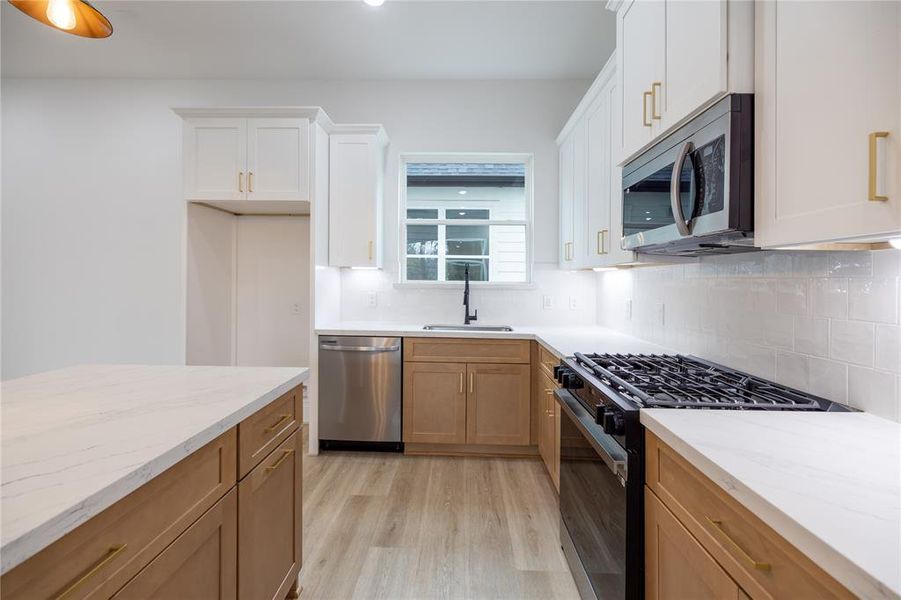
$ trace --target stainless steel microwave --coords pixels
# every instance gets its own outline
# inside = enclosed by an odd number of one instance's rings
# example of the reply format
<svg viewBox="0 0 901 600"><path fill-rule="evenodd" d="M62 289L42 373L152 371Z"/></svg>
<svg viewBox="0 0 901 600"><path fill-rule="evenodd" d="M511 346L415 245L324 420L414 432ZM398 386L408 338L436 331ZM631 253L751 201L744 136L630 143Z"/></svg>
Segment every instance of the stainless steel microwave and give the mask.
<svg viewBox="0 0 901 600"><path fill-rule="evenodd" d="M722 254L755 250L753 239L753 94L733 94L727 96L628 163L623 166L623 231L622 248L644 253L694 256L704 254Z"/></svg>

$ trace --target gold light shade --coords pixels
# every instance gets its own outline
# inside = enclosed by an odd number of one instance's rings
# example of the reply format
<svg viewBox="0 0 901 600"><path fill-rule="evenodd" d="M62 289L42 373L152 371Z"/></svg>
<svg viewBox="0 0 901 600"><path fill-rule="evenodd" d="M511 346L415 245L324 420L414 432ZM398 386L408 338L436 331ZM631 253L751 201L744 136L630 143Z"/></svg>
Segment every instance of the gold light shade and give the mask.
<svg viewBox="0 0 901 600"><path fill-rule="evenodd" d="M109 37L113 31L112 25L106 17L85 0L7 0L11 4L29 16L47 25L68 33L89 38L102 38Z"/></svg>

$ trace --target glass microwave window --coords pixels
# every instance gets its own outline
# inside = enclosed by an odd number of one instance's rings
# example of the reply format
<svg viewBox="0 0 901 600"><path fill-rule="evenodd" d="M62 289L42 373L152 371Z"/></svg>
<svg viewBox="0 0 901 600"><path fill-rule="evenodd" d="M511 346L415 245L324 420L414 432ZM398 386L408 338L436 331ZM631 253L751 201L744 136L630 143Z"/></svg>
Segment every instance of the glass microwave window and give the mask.
<svg viewBox="0 0 901 600"><path fill-rule="evenodd" d="M718 212L724 209L725 185L725 138L721 136L696 150L692 153L692 161L696 167L696 182L699 205L698 215L703 215Z"/></svg>

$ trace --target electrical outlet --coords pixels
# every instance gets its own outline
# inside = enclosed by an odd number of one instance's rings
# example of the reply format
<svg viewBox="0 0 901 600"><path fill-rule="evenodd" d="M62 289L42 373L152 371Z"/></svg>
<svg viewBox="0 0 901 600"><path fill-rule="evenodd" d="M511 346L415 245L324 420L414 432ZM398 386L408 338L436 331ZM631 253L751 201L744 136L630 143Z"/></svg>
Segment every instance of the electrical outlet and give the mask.
<svg viewBox="0 0 901 600"><path fill-rule="evenodd" d="M578 308L578 304L577 299L575 296L570 296L569 299L569 306L570 310L575 310Z"/></svg>
<svg viewBox="0 0 901 600"><path fill-rule="evenodd" d="M291 309L293 314L301 314L301 304L299 303L295 303L292 305L292 309Z"/></svg>
<svg viewBox="0 0 901 600"><path fill-rule="evenodd" d="M372 308L377 307L378 303L378 295L376 291L368 291L368 306Z"/></svg>
<svg viewBox="0 0 901 600"><path fill-rule="evenodd" d="M548 295L543 295L542 298L542 305L543 309L552 309L553 307L553 300L552 296Z"/></svg>

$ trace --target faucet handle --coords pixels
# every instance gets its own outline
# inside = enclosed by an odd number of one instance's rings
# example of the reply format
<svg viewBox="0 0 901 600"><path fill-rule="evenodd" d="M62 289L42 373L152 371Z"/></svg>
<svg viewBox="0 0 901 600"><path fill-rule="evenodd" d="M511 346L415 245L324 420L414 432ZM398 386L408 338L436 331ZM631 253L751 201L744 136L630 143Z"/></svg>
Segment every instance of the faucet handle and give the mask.
<svg viewBox="0 0 901 600"><path fill-rule="evenodd" d="M471 318L472 321L474 321L478 320L478 310L477 308L474 312L474 314Z"/></svg>

